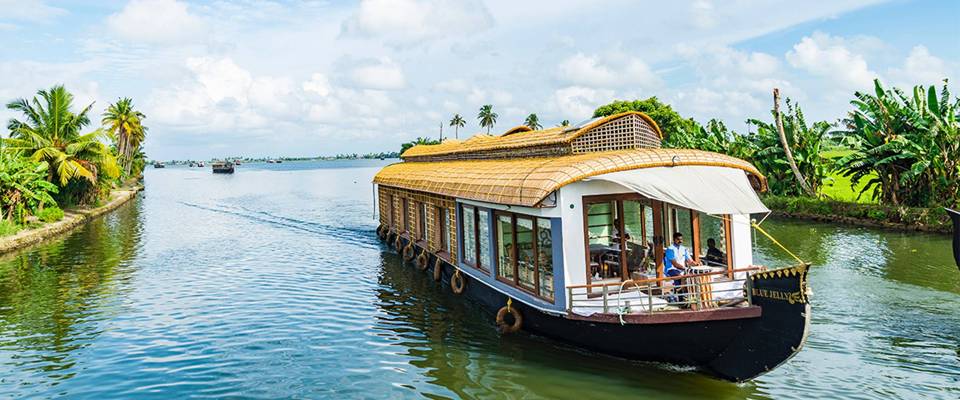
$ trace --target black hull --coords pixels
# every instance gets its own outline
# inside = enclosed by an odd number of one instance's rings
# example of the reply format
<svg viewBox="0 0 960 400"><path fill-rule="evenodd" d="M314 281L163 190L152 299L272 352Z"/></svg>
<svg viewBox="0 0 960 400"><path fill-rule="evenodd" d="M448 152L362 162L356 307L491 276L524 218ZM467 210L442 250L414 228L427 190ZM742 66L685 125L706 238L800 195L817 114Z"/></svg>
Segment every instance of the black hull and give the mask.
<svg viewBox="0 0 960 400"><path fill-rule="evenodd" d="M960 212L950 209L946 209L952 220L953 224L954 231L953 244L953 252L956 265L960 270Z"/></svg>
<svg viewBox="0 0 960 400"><path fill-rule="evenodd" d="M810 313L806 292L806 265L787 269L757 274L753 280L753 302L757 307L722 310L714 314L714 319L702 319L706 312L688 312L651 318L649 323L629 323L621 325L615 317L605 321L550 314L516 301L511 304L523 315L523 330L601 353L637 360L661 362L696 367L711 375L727 380L740 382L752 379L780 365L799 351L805 341ZM493 314L506 304L508 297L483 283L466 277L467 282L463 294ZM443 287L449 290L449 281L456 268L445 261L442 276ZM393 243L395 235L388 235L388 243ZM430 254L430 266L435 262L436 257ZM682 321L669 321L680 314ZM426 272L432 275L432 267Z"/></svg>
<svg viewBox="0 0 960 400"><path fill-rule="evenodd" d="M234 168L221 168L219 169L213 169L213 173L226 174L230 174L234 173Z"/></svg>

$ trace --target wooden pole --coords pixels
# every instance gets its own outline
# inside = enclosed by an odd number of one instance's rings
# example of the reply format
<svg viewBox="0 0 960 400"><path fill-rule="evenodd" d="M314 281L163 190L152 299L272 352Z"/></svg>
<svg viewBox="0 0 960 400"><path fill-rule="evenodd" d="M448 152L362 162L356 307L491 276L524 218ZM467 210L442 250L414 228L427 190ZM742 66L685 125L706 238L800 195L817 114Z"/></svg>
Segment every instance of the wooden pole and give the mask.
<svg viewBox="0 0 960 400"><path fill-rule="evenodd" d="M789 164L796 178L804 192L811 196L817 195L812 190L797 167L785 135L782 120L782 116L779 109L780 97L778 88L773 88L774 106L774 111L776 119L776 125L781 144Z"/></svg>

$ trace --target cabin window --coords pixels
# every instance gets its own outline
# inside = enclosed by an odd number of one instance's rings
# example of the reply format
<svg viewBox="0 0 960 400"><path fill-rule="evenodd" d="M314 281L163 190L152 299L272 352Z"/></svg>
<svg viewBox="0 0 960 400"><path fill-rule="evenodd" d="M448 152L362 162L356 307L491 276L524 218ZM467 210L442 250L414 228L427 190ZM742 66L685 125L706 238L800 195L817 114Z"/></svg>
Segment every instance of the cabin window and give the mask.
<svg viewBox="0 0 960 400"><path fill-rule="evenodd" d="M587 205L587 226L589 258L589 272L593 281L618 280L623 274L622 250L620 243L622 224L620 209L621 202L616 201L604 201Z"/></svg>
<svg viewBox="0 0 960 400"><path fill-rule="evenodd" d="M537 260L539 279L540 296L552 300L554 299L553 277L552 227L550 219L537 218L536 236Z"/></svg>
<svg viewBox="0 0 960 400"><path fill-rule="evenodd" d="M427 228L427 204L420 202L418 209L418 221L417 225L418 229L418 240L427 240Z"/></svg>
<svg viewBox="0 0 960 400"><path fill-rule="evenodd" d="M729 215L717 216L698 212L698 219L700 243L698 247L701 261L707 266L728 268L730 264L729 229L728 221L730 217Z"/></svg>
<svg viewBox="0 0 960 400"><path fill-rule="evenodd" d="M492 258L490 256L491 249L490 236L490 232L489 211L480 209L478 212L478 235L479 255L476 267L487 271L487 263L491 262Z"/></svg>
<svg viewBox="0 0 960 400"><path fill-rule="evenodd" d="M498 234L497 240L498 266L498 277L506 279L513 283L514 279L514 265L513 260L515 259L514 252L513 225L511 216L506 214L498 214L496 227Z"/></svg>
<svg viewBox="0 0 960 400"><path fill-rule="evenodd" d="M497 279L518 287L545 299L552 300L554 295L553 282L552 233L550 219L545 219L502 212L496 212L496 219Z"/></svg>
<svg viewBox="0 0 960 400"><path fill-rule="evenodd" d="M449 214L448 209L441 207L437 207L437 230L439 233L439 242L440 250L449 253Z"/></svg>
<svg viewBox="0 0 960 400"><path fill-rule="evenodd" d="M477 247L476 244L476 215L474 207L468 206L462 206L463 258L464 263L475 267L477 265L476 258Z"/></svg>
<svg viewBox="0 0 960 400"><path fill-rule="evenodd" d="M683 236L683 245L689 249L693 258L698 259L699 238L694 229L693 219L693 211L688 209L670 206L669 208L672 224L667 236L667 248L672 242L673 234L679 231Z"/></svg>
<svg viewBox="0 0 960 400"><path fill-rule="evenodd" d="M409 219L409 204L408 199L404 198L402 200L402 224L404 232L410 232Z"/></svg>

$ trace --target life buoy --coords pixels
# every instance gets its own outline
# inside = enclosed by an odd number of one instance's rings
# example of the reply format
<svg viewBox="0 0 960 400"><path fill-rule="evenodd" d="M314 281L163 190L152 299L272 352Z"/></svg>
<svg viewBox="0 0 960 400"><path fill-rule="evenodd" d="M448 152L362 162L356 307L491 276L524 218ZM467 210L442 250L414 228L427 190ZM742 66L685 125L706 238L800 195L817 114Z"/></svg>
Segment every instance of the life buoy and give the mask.
<svg viewBox="0 0 960 400"><path fill-rule="evenodd" d="M466 283L466 279L462 276L459 269L457 269L454 274L451 278L450 283L452 291L456 294L460 294L464 291Z"/></svg>
<svg viewBox="0 0 960 400"><path fill-rule="evenodd" d="M403 248L402 253L403 259L408 262L413 260L415 256L415 252L413 243L414 242L410 241L407 246Z"/></svg>
<svg viewBox="0 0 960 400"><path fill-rule="evenodd" d="M443 262L438 256L437 258L434 266L433 275L434 280L438 282L440 281L442 277L442 272Z"/></svg>
<svg viewBox="0 0 960 400"><path fill-rule="evenodd" d="M420 254L416 259L416 264L419 269L425 271L429 266L429 256L426 250L423 250Z"/></svg>
<svg viewBox="0 0 960 400"><path fill-rule="evenodd" d="M521 329L523 320L520 312L516 308L512 307L512 299L508 299L507 305L501 308L496 315L496 324L500 332L505 334L517 332ZM512 323L507 323L506 318L508 314L512 317L513 321Z"/></svg>
<svg viewBox="0 0 960 400"><path fill-rule="evenodd" d="M386 226L382 225L379 226L377 230L377 236L378 236L380 240L384 240L387 238L388 234L388 230Z"/></svg>

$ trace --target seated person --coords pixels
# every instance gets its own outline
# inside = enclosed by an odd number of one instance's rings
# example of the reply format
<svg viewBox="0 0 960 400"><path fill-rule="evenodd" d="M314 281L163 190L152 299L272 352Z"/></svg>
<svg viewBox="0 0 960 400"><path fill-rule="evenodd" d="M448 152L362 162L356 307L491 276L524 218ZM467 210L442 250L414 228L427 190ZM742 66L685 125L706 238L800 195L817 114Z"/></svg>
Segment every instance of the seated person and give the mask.
<svg viewBox="0 0 960 400"><path fill-rule="evenodd" d="M726 256L721 250L716 247L716 243L715 239L711 238L707 240L708 250L705 258L707 266L726 266Z"/></svg>
<svg viewBox="0 0 960 400"><path fill-rule="evenodd" d="M612 243L620 243L621 240L629 240L631 237L629 233L624 229L622 236L619 228L621 224L619 218L615 218L613 223L612 236Z"/></svg>
<svg viewBox="0 0 960 400"><path fill-rule="evenodd" d="M664 264L664 276L668 277L673 276L677 276L685 274L688 266L700 265L692 257L689 251L683 244L683 235L679 232L675 232L673 236L673 242L671 246L665 249ZM680 281L678 280L674 281L674 285L680 285Z"/></svg>

